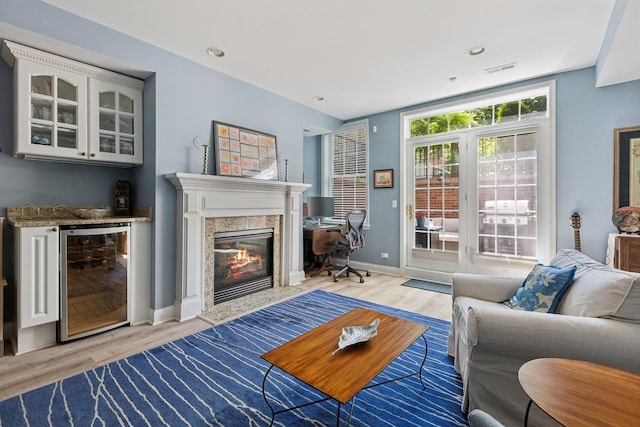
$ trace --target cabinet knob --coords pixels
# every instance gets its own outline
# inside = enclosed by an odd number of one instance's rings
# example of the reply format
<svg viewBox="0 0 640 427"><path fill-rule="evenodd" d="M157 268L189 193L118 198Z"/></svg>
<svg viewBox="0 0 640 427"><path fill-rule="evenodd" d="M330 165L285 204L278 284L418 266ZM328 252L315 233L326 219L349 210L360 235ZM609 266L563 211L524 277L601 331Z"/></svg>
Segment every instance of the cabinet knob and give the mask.
<svg viewBox="0 0 640 427"><path fill-rule="evenodd" d="M96 156L95 152L94 154L93 152L90 156L90 157L95 158Z"/></svg>
<svg viewBox="0 0 640 427"><path fill-rule="evenodd" d="M57 227L53 227L51 231L56 232L58 231L58 228Z"/></svg>
<svg viewBox="0 0 640 427"><path fill-rule="evenodd" d="M79 154L83 157L86 157L87 155L87 153L86 152L82 152Z"/></svg>

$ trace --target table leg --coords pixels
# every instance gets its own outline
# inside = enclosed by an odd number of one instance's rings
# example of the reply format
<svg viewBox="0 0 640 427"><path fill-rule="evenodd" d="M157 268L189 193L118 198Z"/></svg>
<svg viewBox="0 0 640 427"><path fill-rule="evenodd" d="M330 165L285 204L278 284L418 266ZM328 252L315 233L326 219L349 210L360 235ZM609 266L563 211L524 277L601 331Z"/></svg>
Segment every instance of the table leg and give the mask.
<svg viewBox="0 0 640 427"><path fill-rule="evenodd" d="M524 427L527 427L528 423L528 418L531 406L532 406L533 400L530 399L528 404L526 410L524 421Z"/></svg>
<svg viewBox="0 0 640 427"><path fill-rule="evenodd" d="M348 419L347 427L350 427L350 422L352 417L352 413L355 405L355 401L356 397L354 396L352 399L351 403L351 407Z"/></svg>
<svg viewBox="0 0 640 427"><path fill-rule="evenodd" d="M265 389L265 385L267 377L274 365L271 365L267 371L266 372L263 379L262 386L262 392L263 398L271 411L271 420L269 426L272 426L274 421L275 413L273 408L269 402L266 397Z"/></svg>
<svg viewBox="0 0 640 427"><path fill-rule="evenodd" d="M420 367L419 376L420 381L423 387L423 389L426 389L426 385L423 381L422 372L427 358L428 352L428 344L425 336L423 333L422 337L425 345L425 353Z"/></svg>

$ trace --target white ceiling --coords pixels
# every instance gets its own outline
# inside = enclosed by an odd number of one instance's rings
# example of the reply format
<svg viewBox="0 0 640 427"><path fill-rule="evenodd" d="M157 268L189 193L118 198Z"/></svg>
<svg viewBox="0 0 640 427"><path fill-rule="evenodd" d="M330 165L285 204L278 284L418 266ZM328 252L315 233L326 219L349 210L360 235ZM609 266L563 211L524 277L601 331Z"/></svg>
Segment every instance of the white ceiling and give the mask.
<svg viewBox="0 0 640 427"><path fill-rule="evenodd" d="M483 0L435 1L431 0L325 0L314 2L295 0L186 0L121 0L99 1L73 0L43 0L49 3L271 92L342 119L346 120L517 81L598 64L598 86L640 79L640 50L636 47L640 36L640 1L630 0ZM206 51L209 46L225 50L224 58L210 57ZM482 45L487 52L475 57L467 55L467 49ZM487 74L486 69L514 63L514 68ZM325 97L321 103L311 99L316 95Z"/></svg>

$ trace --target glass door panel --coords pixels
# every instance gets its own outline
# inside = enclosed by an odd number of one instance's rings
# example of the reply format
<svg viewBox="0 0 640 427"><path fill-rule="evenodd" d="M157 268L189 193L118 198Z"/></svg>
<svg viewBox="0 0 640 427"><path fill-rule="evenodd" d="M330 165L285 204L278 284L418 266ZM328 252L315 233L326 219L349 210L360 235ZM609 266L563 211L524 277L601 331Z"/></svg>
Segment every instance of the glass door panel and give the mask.
<svg viewBox="0 0 640 427"><path fill-rule="evenodd" d="M32 75L31 78L31 93L36 94L48 96L52 96L52 86L53 76L49 75Z"/></svg>
<svg viewBox="0 0 640 427"><path fill-rule="evenodd" d="M122 113L119 118L119 132L122 133L129 134L133 134L134 124L134 120L133 116L126 116Z"/></svg>
<svg viewBox="0 0 640 427"><path fill-rule="evenodd" d="M100 141L99 148L100 152L109 153L116 153L115 149L116 145L115 140L115 136L113 135L109 135L100 133Z"/></svg>
<svg viewBox="0 0 640 427"><path fill-rule="evenodd" d="M32 97L31 102L31 118L40 120L51 121L52 119L53 101L49 99L41 99Z"/></svg>
<svg viewBox="0 0 640 427"><path fill-rule="evenodd" d="M99 95L99 104L100 108L110 109L111 110L115 110L116 108L115 92L110 91L112 92L101 92Z"/></svg>
<svg viewBox="0 0 640 427"><path fill-rule="evenodd" d="M413 277L440 282L447 280L445 274L456 271L465 271L467 262L464 252L466 248L465 224L462 205L466 189L460 166L466 154L460 152L460 147L465 146L466 135L455 134L444 138L426 137L409 141L411 149L406 151L408 168L405 175L407 180L407 216L405 240L406 259L403 269L404 273Z"/></svg>
<svg viewBox="0 0 640 427"><path fill-rule="evenodd" d="M58 98L77 102L78 100L77 91L77 87L71 83L59 78L57 80L57 93Z"/></svg>
<svg viewBox="0 0 640 427"><path fill-rule="evenodd" d="M33 124L31 126L31 143L33 144L50 146L52 143L52 126L49 125Z"/></svg>
<svg viewBox="0 0 640 427"><path fill-rule="evenodd" d="M134 148L134 142L133 138L125 137L120 136L120 154L127 155L135 155Z"/></svg>
<svg viewBox="0 0 640 427"><path fill-rule="evenodd" d="M134 147L135 131L134 100L130 97L116 91L108 91L99 93L100 107L100 112L99 116L100 124L100 152L122 155L134 155L135 151Z"/></svg>
<svg viewBox="0 0 640 427"><path fill-rule="evenodd" d="M478 252L483 255L529 257L536 258L537 234L536 220L537 215L537 132L507 132L496 136L478 137L477 142L478 157L477 166L478 173L477 182L478 205L477 209L478 225Z"/></svg>
<svg viewBox="0 0 640 427"><path fill-rule="evenodd" d="M111 112L101 111L99 117L100 123L99 121L100 130L115 131L115 113Z"/></svg>
<svg viewBox="0 0 640 427"><path fill-rule="evenodd" d="M33 75L31 79L30 114L31 144L36 144L42 146L49 146L54 150L59 147L73 149L78 148L78 112L78 90L77 86L55 75Z"/></svg>
<svg viewBox="0 0 640 427"><path fill-rule="evenodd" d="M106 228L62 230L61 235L62 252L61 279L60 341L65 341L101 332L129 322L129 310L128 306L129 292L128 239L129 225Z"/></svg>
<svg viewBox="0 0 640 427"><path fill-rule="evenodd" d="M59 147L68 148L72 149L77 148L77 133L76 129L69 129L60 127L58 130L57 139Z"/></svg>
<svg viewBox="0 0 640 427"><path fill-rule="evenodd" d="M59 102L57 110L57 122L70 125L77 125L77 105L66 105Z"/></svg>
<svg viewBox="0 0 640 427"><path fill-rule="evenodd" d="M459 183L458 142L440 142L432 144L416 146L414 150L414 186L413 205L415 209L415 244L414 249L428 249L434 251L458 251L459 191Z"/></svg>
<svg viewBox="0 0 640 427"><path fill-rule="evenodd" d="M126 113L133 114L134 110L134 103L133 99L122 94L119 94L119 111Z"/></svg>

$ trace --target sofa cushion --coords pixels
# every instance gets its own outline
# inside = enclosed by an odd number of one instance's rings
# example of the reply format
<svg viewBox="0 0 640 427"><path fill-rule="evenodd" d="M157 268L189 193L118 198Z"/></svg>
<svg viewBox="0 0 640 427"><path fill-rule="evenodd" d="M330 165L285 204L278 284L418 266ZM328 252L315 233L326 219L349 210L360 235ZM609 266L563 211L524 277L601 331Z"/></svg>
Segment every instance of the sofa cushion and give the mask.
<svg viewBox="0 0 640 427"><path fill-rule="evenodd" d="M580 316L614 318L620 320L640 323L640 275L616 269L605 265L576 250L565 249L558 252L552 261L555 266L566 267L574 264L577 268L573 283L565 293L557 308L556 312L560 314Z"/></svg>
<svg viewBox="0 0 640 427"><path fill-rule="evenodd" d="M537 264L525 280L522 285L510 299L502 302L505 305L513 309L528 311L545 312L553 313L564 292L572 281L576 270L575 266L563 268L552 265L548 266L541 264Z"/></svg>

